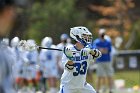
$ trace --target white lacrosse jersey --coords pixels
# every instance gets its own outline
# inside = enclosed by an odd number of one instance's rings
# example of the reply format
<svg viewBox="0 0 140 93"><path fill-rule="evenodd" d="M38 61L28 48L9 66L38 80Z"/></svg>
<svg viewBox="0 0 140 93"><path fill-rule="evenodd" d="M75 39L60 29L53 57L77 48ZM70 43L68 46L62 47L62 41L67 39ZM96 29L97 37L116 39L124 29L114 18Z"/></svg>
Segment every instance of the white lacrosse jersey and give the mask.
<svg viewBox="0 0 140 93"><path fill-rule="evenodd" d="M23 67L24 66L22 66L25 61L27 61L26 54L26 52L21 49L17 47L12 47L10 48L12 52L14 57L16 60L13 64L12 68L13 72L13 74L14 78L18 77L22 77L22 75L21 71Z"/></svg>
<svg viewBox="0 0 140 93"><path fill-rule="evenodd" d="M60 87L68 87L69 89L82 88L87 84L86 81L87 70L89 66L90 62L93 62L93 57L89 54L88 53L88 52L83 49L79 50L75 48L77 47L73 46L68 46L71 51L76 51L74 52L73 53L73 57L72 59L74 63L74 67L73 70L67 70L65 66L69 59L67 58L65 54L63 54L62 61L62 63L64 67L65 68L61 78L61 83Z"/></svg>
<svg viewBox="0 0 140 93"><path fill-rule="evenodd" d="M24 72L25 78L30 79L35 78L37 70L36 66L38 62L38 51L36 50L32 51L27 51L26 54L27 59L29 64L27 65L25 65Z"/></svg>
<svg viewBox="0 0 140 93"><path fill-rule="evenodd" d="M40 53L40 56L39 57L41 62L44 62L49 65L52 64L56 64L56 60L57 60L56 56L57 54L57 50L52 50L42 49ZM51 48L56 48L53 46L51 46Z"/></svg>
<svg viewBox="0 0 140 93"><path fill-rule="evenodd" d="M41 66L41 70L43 70L44 74L43 76L46 77L53 76L57 77L58 76L57 73L58 73L57 70L58 69L57 66L57 50L52 50L42 49L39 56ZM52 45L51 48L56 48L55 45Z"/></svg>
<svg viewBox="0 0 140 93"><path fill-rule="evenodd" d="M36 50L34 51L28 51L26 54L26 56L28 60L31 64L34 63L34 64L37 63L38 59L38 51Z"/></svg>

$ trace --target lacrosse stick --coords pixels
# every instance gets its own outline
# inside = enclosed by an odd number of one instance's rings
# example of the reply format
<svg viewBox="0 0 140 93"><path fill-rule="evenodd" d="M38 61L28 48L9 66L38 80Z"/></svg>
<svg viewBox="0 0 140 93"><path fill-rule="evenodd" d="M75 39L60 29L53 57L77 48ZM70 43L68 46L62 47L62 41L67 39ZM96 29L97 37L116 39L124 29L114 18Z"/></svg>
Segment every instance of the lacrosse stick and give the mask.
<svg viewBox="0 0 140 93"><path fill-rule="evenodd" d="M70 51L69 48L64 47L64 49L48 48L44 47L36 45L37 44L29 43L25 40L22 40L20 41L18 46L22 49L27 51L31 51L39 49L44 49L53 50L62 51L67 55L73 55L73 53L79 53L82 51ZM86 52L88 50L89 51L91 50L87 48ZM95 55L96 53L94 49Z"/></svg>
<svg viewBox="0 0 140 93"><path fill-rule="evenodd" d="M39 45L29 43L25 40L22 40L20 41L18 46L22 49L24 50L31 51L38 49L46 49L51 50L64 51L62 49L50 48L43 47L41 46L37 46Z"/></svg>

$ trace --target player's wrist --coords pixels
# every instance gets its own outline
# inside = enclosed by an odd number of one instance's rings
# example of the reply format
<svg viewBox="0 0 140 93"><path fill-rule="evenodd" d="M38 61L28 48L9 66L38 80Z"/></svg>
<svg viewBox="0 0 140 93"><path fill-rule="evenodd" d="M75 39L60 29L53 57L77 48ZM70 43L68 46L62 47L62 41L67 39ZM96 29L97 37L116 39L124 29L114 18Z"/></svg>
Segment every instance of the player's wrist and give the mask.
<svg viewBox="0 0 140 93"><path fill-rule="evenodd" d="M74 66L74 64L67 64L66 63L65 68L70 71L71 70L73 70Z"/></svg>
<svg viewBox="0 0 140 93"><path fill-rule="evenodd" d="M68 61L65 66L66 69L69 70L73 70L74 66L74 65L73 61L69 60Z"/></svg>

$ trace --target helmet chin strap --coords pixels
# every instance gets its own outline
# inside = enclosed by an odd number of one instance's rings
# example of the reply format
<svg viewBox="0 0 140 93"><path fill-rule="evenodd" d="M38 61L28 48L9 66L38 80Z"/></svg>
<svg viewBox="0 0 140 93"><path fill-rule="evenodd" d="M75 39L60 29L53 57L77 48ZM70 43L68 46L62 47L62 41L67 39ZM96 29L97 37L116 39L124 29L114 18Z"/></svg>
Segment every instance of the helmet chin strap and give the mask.
<svg viewBox="0 0 140 93"><path fill-rule="evenodd" d="M76 35L77 40L82 44L83 44L84 47L87 46L87 43L83 40L81 38L80 39L78 35Z"/></svg>
<svg viewBox="0 0 140 93"><path fill-rule="evenodd" d="M83 44L84 47L88 46L87 45L87 43L83 40L81 38L80 39L78 35L75 35L72 33L77 39L81 44Z"/></svg>

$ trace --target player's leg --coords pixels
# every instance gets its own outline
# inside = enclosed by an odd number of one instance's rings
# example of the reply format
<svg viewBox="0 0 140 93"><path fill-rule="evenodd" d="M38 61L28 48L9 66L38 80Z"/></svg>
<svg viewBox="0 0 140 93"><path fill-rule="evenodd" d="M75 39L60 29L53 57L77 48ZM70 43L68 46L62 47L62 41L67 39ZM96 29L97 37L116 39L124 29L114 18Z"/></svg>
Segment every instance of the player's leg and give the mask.
<svg viewBox="0 0 140 93"><path fill-rule="evenodd" d="M13 69L15 68L17 70L13 71L14 75L14 80L15 80L14 84L17 91L21 86L21 80L20 73L19 69L16 68L16 66L14 66Z"/></svg>
<svg viewBox="0 0 140 93"><path fill-rule="evenodd" d="M68 88L63 86L63 87L60 88L59 93L81 93L83 92L78 92L78 90L76 89L68 89Z"/></svg>
<svg viewBox="0 0 140 93"><path fill-rule="evenodd" d="M45 68L47 68L45 64L45 62L40 62L40 68L38 72L36 78L37 83L38 81L38 89L44 93L46 93L47 89L47 86L46 81L47 83L46 73L47 69Z"/></svg>
<svg viewBox="0 0 140 93"><path fill-rule="evenodd" d="M97 84L96 89L97 93L99 93L99 91L101 87L101 85L105 85L105 73L104 64L102 63L97 63L97 67L96 71L97 75Z"/></svg>
<svg viewBox="0 0 140 93"><path fill-rule="evenodd" d="M57 79L58 75L56 66L57 65L53 64L56 65L51 67L51 72L52 72L49 79L50 91L50 93L57 93L58 89L57 91Z"/></svg>
<svg viewBox="0 0 140 93"><path fill-rule="evenodd" d="M22 79L21 77L16 77L15 80L15 86L16 90L20 89L22 86L22 81L21 83Z"/></svg>
<svg viewBox="0 0 140 93"><path fill-rule="evenodd" d="M33 81L32 83L32 72L31 65L28 65L27 67L26 74L27 86L32 85Z"/></svg>
<svg viewBox="0 0 140 93"><path fill-rule="evenodd" d="M107 77L109 89L109 93L112 93L113 91L113 84L114 86L113 81L114 81L112 77L113 76L109 76Z"/></svg>
<svg viewBox="0 0 140 93"><path fill-rule="evenodd" d="M57 93L57 81L56 77L49 77L48 80L49 85L50 89L50 93Z"/></svg>
<svg viewBox="0 0 140 93"><path fill-rule="evenodd" d="M22 86L21 87L22 75L22 70L20 66L20 62L16 62L18 63L14 64L12 69L13 75L15 82L15 86L16 90L20 89Z"/></svg>
<svg viewBox="0 0 140 93"><path fill-rule="evenodd" d="M32 74L31 72L32 76L32 84L36 91L37 86L36 79L35 80L37 72L36 71L35 66L36 65L32 64Z"/></svg>
<svg viewBox="0 0 140 93"><path fill-rule="evenodd" d="M114 74L114 70L112 66L112 64L113 63L109 62L105 64L107 65L106 66L107 70L106 71L108 83L110 93L112 93L114 84L113 76Z"/></svg>
<svg viewBox="0 0 140 93"><path fill-rule="evenodd" d="M89 84L87 82L83 89L79 89L78 92L79 93L96 93L95 89Z"/></svg>
<svg viewBox="0 0 140 93"><path fill-rule="evenodd" d="M21 86L21 88L25 87L27 85L26 76L26 69L24 65L21 67L21 73L22 71L21 75L21 79L22 78L20 82Z"/></svg>
<svg viewBox="0 0 140 93"><path fill-rule="evenodd" d="M46 82L45 84L46 80L43 74L44 74L42 70L41 70L39 71L38 72L36 78L36 82L38 86L38 91L42 91L44 93L46 92Z"/></svg>
<svg viewBox="0 0 140 93"><path fill-rule="evenodd" d="M43 89L43 93L46 93L47 89L48 76L48 71L49 71L47 66L48 65L44 64L45 66L43 70L43 76L41 80L42 84L43 84L43 88L41 89Z"/></svg>
<svg viewBox="0 0 140 93"><path fill-rule="evenodd" d="M36 86L36 91L40 91L40 82L42 75L42 73L40 69L39 68L36 72L35 81L37 88Z"/></svg>

